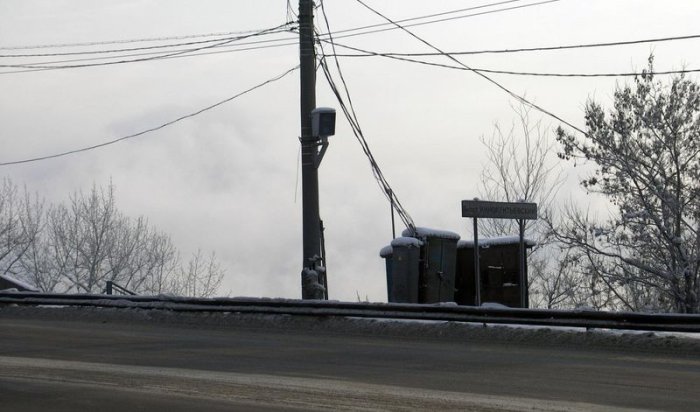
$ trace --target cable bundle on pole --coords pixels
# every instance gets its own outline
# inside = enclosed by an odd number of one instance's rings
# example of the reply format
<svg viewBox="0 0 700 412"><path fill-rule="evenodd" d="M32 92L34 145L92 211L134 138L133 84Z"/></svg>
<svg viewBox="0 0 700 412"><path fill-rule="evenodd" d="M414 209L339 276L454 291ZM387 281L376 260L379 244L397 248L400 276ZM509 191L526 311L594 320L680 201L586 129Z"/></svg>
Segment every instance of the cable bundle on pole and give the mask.
<svg viewBox="0 0 700 412"><path fill-rule="evenodd" d="M407 228L411 229L415 229L415 223L396 195L383 173L374 156L365 138L357 117L348 88L340 67L338 59L334 58L336 68L343 86L343 90L348 102L347 105L337 85L333 79L327 64L325 54L321 53L320 66L328 83L352 129L353 133L360 144L364 154L368 159L375 179L385 195ZM331 46L334 50L333 39L328 22L323 3L321 1L321 9L323 13Z"/></svg>

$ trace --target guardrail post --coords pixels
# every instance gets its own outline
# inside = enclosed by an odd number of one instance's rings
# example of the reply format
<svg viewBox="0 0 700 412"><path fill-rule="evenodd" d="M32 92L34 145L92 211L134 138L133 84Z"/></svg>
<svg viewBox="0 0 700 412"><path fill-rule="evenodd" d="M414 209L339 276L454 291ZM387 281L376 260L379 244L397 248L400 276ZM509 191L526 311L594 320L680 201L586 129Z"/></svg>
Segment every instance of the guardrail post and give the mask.
<svg viewBox="0 0 700 412"><path fill-rule="evenodd" d="M113 282L111 281L107 281L106 284L105 293L108 295L112 295L113 293Z"/></svg>

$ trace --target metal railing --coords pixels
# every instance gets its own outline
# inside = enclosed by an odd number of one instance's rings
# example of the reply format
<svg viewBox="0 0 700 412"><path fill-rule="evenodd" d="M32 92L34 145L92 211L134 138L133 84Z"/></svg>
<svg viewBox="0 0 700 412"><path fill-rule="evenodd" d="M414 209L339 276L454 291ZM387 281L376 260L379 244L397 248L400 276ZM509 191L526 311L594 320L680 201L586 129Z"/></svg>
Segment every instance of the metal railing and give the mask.
<svg viewBox="0 0 700 412"><path fill-rule="evenodd" d="M106 281L106 285L105 288L104 293L108 295L113 295L115 291L122 295L129 295L134 296L138 295L134 292L112 281Z"/></svg>
<svg viewBox="0 0 700 412"><path fill-rule="evenodd" d="M92 294L48 294L27 292L0 293L0 304L72 306L124 308L157 309L182 312L226 312L327 317L350 317L447 321L490 324L537 325L544 326L661 331L700 333L700 315L676 314L658 314L580 310L555 310L475 307L440 304L365 303L253 298L195 298L162 296L120 296Z"/></svg>

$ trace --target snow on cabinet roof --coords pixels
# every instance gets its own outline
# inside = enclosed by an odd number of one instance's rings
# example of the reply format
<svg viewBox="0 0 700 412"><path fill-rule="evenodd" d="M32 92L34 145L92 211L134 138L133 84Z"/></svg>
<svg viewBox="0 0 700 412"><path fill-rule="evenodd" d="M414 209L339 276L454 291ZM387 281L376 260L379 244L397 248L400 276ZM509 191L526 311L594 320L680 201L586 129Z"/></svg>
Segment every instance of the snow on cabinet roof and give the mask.
<svg viewBox="0 0 700 412"><path fill-rule="evenodd" d="M29 284L22 281L16 279L8 275L6 275L0 274L0 279L4 280L9 283L17 286L28 291L36 292L40 291L35 287L30 285Z"/></svg>
<svg viewBox="0 0 700 412"><path fill-rule="evenodd" d="M479 239L479 247L519 244L519 236L502 236L504 237L482 238ZM463 248L473 248L474 244L473 238L469 240L459 240L457 247L458 249ZM532 247L536 245L536 241L526 238L524 240L526 247Z"/></svg>
<svg viewBox="0 0 700 412"><path fill-rule="evenodd" d="M392 256L394 247L419 247L423 246L423 242L421 240L411 237L400 237L393 239L390 245L386 246L380 250L380 257L385 258Z"/></svg>
<svg viewBox="0 0 700 412"><path fill-rule="evenodd" d="M393 253L393 249L391 245L387 245L380 250L379 254L381 258L386 258L392 255Z"/></svg>
<svg viewBox="0 0 700 412"><path fill-rule="evenodd" d="M399 237L392 240L391 245L392 247L411 246L419 247L423 246L423 242L421 240L411 237Z"/></svg>
<svg viewBox="0 0 700 412"><path fill-rule="evenodd" d="M448 231L428 228L422 227L415 227L415 233L410 229L406 229L402 232L402 236L434 237L438 238L447 239L460 240L460 235L456 233Z"/></svg>

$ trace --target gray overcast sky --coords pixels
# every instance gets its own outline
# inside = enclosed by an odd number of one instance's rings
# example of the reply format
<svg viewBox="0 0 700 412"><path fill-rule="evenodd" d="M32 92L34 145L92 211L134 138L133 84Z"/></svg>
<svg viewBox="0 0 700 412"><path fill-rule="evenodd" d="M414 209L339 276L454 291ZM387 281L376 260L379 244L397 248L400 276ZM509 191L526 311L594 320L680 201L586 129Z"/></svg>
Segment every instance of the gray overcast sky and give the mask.
<svg viewBox="0 0 700 412"><path fill-rule="evenodd" d="M182 251L215 250L227 271L221 294L260 296L300 297L301 239L301 198L295 199L298 161L298 72L202 115L147 135L98 150L43 162L0 168L0 174L52 200L65 200L70 192L114 180L119 208L130 216L147 216L153 225L169 233ZM298 64L298 48L293 46L101 67L0 74L0 163L96 144L152 127L240 92ZM512 123L511 98L474 74L376 58L345 58L341 62L366 137L390 183L418 225L453 230L467 237L467 223L460 216L460 200L475 197L484 152L478 137L491 134L494 122ZM286 1L164 1L0 0L0 47L129 39L262 29L278 26L286 21ZM699 34L700 2L692 0L563 0L537 6L411 28L418 34L446 51L513 48L616 41ZM373 179L368 163L344 120L340 120L320 172L321 213L327 228L330 299L354 300L357 293L376 301L386 300L384 268L377 251L391 239L389 207ZM475 67L522 71L561 72L624 72L642 69L651 50L655 53L657 69L700 68L700 39L610 48L515 54L467 56L461 60ZM615 84L631 80L541 78L493 75L494 79L583 128L583 105L588 97L610 104ZM492 0L453 1L365 0L395 20L496 2ZM399 30L346 38L342 43L378 51L424 52L430 50ZM384 22L353 0L326 0L326 8L334 31ZM318 78L317 105L337 107L322 76ZM578 170L563 164L572 187L561 196L584 196L575 190ZM46 56L40 60L2 58L0 65L64 59ZM67 49L3 50L2 54L55 51ZM494 8L537 2L526 0ZM552 129L559 124L550 119L543 119ZM128 44L99 46L105 48L135 46ZM282 33L269 38L296 37Z"/></svg>

